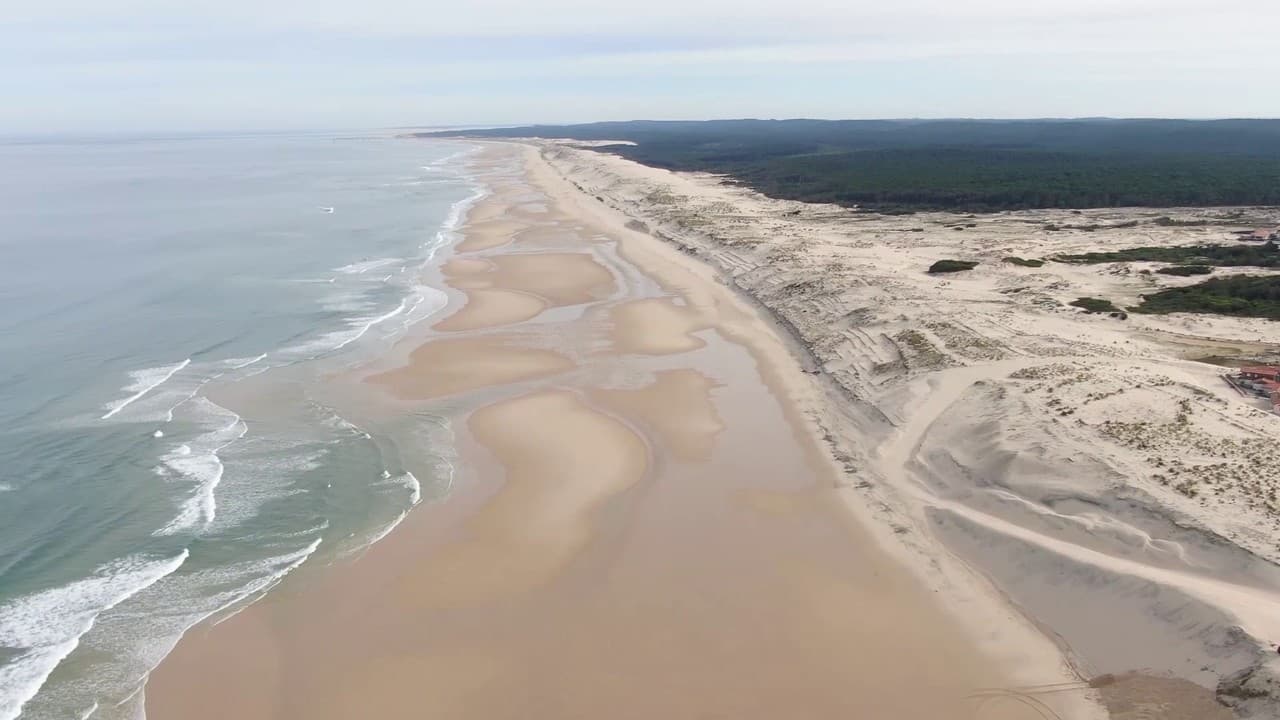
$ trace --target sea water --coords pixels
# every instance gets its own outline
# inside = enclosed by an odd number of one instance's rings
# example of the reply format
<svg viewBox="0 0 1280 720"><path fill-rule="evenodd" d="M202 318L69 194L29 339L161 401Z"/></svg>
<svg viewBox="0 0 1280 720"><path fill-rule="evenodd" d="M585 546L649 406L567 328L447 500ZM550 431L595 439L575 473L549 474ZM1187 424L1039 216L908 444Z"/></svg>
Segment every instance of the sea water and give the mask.
<svg viewBox="0 0 1280 720"><path fill-rule="evenodd" d="M426 492L436 492L448 482L448 430L435 418L419 418L396 432L412 435L418 459L409 464L396 452L397 439L344 417L315 391L335 366L386 347L443 305L445 294L422 283L423 270L481 191L463 173L469 146L355 132L257 135L0 139L0 513L0 719L139 717L146 676L192 624L234 612L267 591L298 566L351 552L385 535Z"/></svg>

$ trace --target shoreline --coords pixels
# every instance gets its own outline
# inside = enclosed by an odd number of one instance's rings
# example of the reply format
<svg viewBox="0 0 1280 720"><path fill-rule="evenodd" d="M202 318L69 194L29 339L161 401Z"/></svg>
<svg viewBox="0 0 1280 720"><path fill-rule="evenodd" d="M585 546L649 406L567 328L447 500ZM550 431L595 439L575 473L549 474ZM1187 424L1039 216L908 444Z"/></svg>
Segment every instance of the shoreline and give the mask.
<svg viewBox="0 0 1280 720"><path fill-rule="evenodd" d="M617 710L620 698L630 698L622 717L734 708L740 718L804 707L819 713L878 706L885 712L958 712L978 688L1050 684L1070 679L1051 645L1024 631L980 640L882 551L883 540L859 541L875 529L846 512L834 490L847 470L834 465L813 424L818 390L794 365L788 343L750 304L717 283L712 269L606 215L522 148L525 180L547 197L546 208L501 189L477 203L479 224L499 201L533 224L549 212L573 226L602 228L612 239L583 241L620 287L610 294L596 272L567 272L556 287L538 287L474 264L460 273L463 295L495 290L465 324L448 322L468 307L450 305L414 352L432 346L431 367L453 362L462 380L443 385L409 365L374 370L368 387L390 393L406 408L432 402L450 407L466 429L459 445L467 483L442 502L420 508L360 558L300 574L268 597L217 627L190 632L147 686L151 717L328 717L358 697L362 710L397 716L426 693L461 717L559 717L567 706ZM447 254L571 252L548 239L516 250L494 237ZM612 660L630 665L635 687L602 676L597 638L612 635ZM511 655L545 656L539 686L507 675ZM1083 688L1049 699L1065 717L1092 717ZM230 667L237 698L200 684L205 671ZM761 662L805 692L747 682ZM563 673L582 678L553 707L525 692L549 692L567 680ZM1038 718L1025 706L1012 702L985 708L991 718ZM514 350L539 358L494 369L491 360ZM716 537L760 546L747 556L718 547ZM822 654L790 643L820 628ZM722 692L676 690L694 676ZM761 437L777 438L772 454L752 461ZM360 673L348 677L315 656L326 647L334 663ZM573 642L547 644L549 627L572 634ZM777 636L757 619L775 616L788 630ZM698 599L698 588L721 603L711 616ZM545 357L554 345L575 367ZM547 304L530 318L533 306L506 292ZM691 647L688 629L708 636ZM611 467L602 485L593 470ZM732 653L715 650L731 637Z"/></svg>

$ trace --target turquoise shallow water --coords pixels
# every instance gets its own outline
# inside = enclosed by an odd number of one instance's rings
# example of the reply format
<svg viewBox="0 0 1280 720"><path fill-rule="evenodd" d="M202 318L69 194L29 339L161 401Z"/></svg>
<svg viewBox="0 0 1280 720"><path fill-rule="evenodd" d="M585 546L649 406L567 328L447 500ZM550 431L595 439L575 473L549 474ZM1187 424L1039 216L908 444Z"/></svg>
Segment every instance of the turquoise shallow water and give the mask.
<svg viewBox="0 0 1280 720"><path fill-rule="evenodd" d="M445 303L442 291L421 284L421 272L480 191L461 170L468 147L357 133L133 138L0 139L0 340L0 719L136 717L146 675L192 623L235 610L299 566L352 551L384 534L418 500L448 483L448 430L430 417L379 429L344 418L316 390L324 372L386 347ZM407 437L428 450L408 469L395 448Z"/></svg>

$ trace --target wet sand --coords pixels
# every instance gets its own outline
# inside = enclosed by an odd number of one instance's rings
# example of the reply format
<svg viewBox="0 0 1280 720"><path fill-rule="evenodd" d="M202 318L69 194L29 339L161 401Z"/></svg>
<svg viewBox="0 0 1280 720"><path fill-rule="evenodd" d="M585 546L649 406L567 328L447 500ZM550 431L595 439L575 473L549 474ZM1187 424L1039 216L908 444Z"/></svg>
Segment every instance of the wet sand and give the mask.
<svg viewBox="0 0 1280 720"><path fill-rule="evenodd" d="M446 263L442 270L449 284L466 295L466 303L433 326L438 330L451 332L482 329L517 323L535 317L546 308L578 305L607 297L615 290L614 276L588 253L522 253L490 256L483 259L461 257Z"/></svg>
<svg viewBox="0 0 1280 720"><path fill-rule="evenodd" d="M400 412L448 410L457 433L460 460L454 492L441 502L416 509L398 530L357 559L297 573L268 597L216 627L195 629L157 670L146 692L151 719L470 718L478 719L911 718L1030 720L1096 717L1080 686L1032 697L1007 693L1012 686L1063 683L1056 656L1021 664L1043 646L995 648L891 558L845 508L835 488L848 479L833 463L801 408L805 380L769 324L679 254L621 230L552 183L525 150L500 145L480 158L495 192L475 210L444 276L466 299L414 343L404 368L369 367L358 387ZM510 238L520 227L536 231L536 248ZM503 174L515 152L525 160L528 173ZM537 297L543 308L520 304L517 298Z"/></svg>
<svg viewBox="0 0 1280 720"><path fill-rule="evenodd" d="M614 325L615 346L618 351L658 355L683 353L703 347L706 343L695 334L710 327L695 308L678 304L670 297L635 299L612 308L611 319Z"/></svg>
<svg viewBox="0 0 1280 720"><path fill-rule="evenodd" d="M521 346L515 339L498 337L476 337L472 338L445 338L424 344L410 353L408 366L369 377L369 382L379 385L394 387L399 394L407 398L422 400L455 394L496 384L504 384L544 377L571 369L575 365L569 358L551 350Z"/></svg>

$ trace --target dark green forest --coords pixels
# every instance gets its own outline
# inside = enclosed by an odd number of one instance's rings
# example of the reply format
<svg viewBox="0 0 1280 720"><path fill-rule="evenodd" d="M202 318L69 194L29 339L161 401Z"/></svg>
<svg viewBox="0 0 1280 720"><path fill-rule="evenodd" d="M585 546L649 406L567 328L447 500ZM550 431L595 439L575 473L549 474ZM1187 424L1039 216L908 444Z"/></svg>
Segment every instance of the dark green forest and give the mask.
<svg viewBox="0 0 1280 720"><path fill-rule="evenodd" d="M741 120L694 122L632 122L456 131L434 135L563 138L630 141L636 145L607 145L603 150L655 167L721 173L771 197L814 202L828 202L887 213L934 209L975 212L1038 208L1056 208L1280 205L1280 120L1222 120L1216 121L1088 119L996 121L970 120L898 121Z"/></svg>

